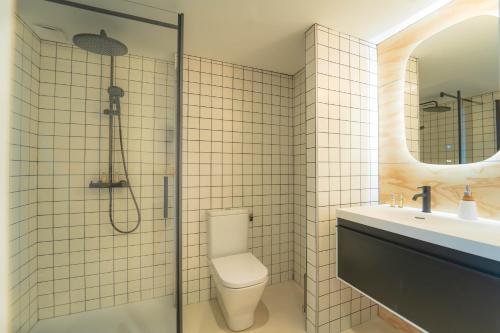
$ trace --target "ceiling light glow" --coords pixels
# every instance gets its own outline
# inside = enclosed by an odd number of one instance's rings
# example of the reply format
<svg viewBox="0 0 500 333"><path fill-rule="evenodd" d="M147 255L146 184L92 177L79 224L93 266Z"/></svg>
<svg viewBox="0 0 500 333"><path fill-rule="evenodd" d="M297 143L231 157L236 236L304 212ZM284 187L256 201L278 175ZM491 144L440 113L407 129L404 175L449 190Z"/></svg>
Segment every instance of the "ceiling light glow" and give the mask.
<svg viewBox="0 0 500 333"><path fill-rule="evenodd" d="M401 22L396 25L373 38L370 41L375 44L378 44L399 32L403 30L430 14L454 0L440 0L434 2L429 6L418 12L407 19Z"/></svg>

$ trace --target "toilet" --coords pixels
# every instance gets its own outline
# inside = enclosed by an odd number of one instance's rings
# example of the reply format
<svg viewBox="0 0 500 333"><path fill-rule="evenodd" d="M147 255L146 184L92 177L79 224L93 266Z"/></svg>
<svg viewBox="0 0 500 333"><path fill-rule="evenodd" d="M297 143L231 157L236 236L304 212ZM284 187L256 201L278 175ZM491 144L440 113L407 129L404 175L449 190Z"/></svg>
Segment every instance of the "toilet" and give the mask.
<svg viewBox="0 0 500 333"><path fill-rule="evenodd" d="M215 285L218 304L222 310L224 318L229 328L234 331L240 331L253 326L255 310L262 295L268 280L268 270L252 253L248 252L248 231L249 215L247 209L226 209L208 211L208 245L209 269Z"/></svg>

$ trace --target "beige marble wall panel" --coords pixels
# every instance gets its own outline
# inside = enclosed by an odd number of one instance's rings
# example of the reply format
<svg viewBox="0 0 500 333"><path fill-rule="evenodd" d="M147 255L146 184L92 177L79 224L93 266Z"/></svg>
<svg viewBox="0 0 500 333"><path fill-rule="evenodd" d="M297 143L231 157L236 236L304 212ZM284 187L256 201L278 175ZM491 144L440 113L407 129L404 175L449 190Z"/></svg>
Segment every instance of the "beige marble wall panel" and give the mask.
<svg viewBox="0 0 500 333"><path fill-rule="evenodd" d="M491 15L498 16L498 0L456 0L378 45L379 82L380 146L380 202L387 202L391 193L403 193L406 199L406 204L419 207L420 203L411 201L410 197L418 191L416 187L424 184L433 186L432 206L434 210L455 211L465 183L471 184L481 217L500 218L500 154L498 153L486 161L471 164L450 166L424 164L414 159L407 148L405 136L404 104L405 71L408 58L419 43L442 30L467 19L481 15Z"/></svg>

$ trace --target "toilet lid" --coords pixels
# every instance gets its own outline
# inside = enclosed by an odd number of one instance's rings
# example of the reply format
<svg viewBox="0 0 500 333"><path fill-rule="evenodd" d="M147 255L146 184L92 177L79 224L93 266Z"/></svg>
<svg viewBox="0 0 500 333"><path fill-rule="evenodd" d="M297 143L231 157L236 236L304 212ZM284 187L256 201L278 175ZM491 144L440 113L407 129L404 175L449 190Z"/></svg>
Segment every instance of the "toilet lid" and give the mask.
<svg viewBox="0 0 500 333"><path fill-rule="evenodd" d="M212 265L219 278L226 287L231 288L242 288L258 284L266 281L268 274L267 268L251 253L242 253L239 254L216 258L212 259Z"/></svg>

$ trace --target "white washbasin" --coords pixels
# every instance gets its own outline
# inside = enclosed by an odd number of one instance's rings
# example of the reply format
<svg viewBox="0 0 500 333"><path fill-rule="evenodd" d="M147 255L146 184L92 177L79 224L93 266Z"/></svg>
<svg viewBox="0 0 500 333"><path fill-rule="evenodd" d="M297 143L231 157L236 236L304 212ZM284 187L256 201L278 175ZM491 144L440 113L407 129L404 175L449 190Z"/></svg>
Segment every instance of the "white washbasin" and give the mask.
<svg viewBox="0 0 500 333"><path fill-rule="evenodd" d="M337 209L337 217L361 224L432 243L497 261L500 261L500 221L483 219L472 221L461 219L453 214L440 212L422 213L419 209L411 208L394 208L387 205L379 205L377 206L368 206Z"/></svg>

